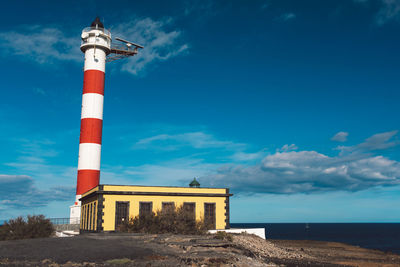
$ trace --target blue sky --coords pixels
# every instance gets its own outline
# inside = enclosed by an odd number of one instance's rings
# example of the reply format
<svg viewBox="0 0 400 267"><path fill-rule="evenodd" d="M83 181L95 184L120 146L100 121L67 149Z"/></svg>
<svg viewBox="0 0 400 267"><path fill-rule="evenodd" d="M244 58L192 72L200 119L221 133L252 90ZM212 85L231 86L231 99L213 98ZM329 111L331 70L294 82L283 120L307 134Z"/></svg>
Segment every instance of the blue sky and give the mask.
<svg viewBox="0 0 400 267"><path fill-rule="evenodd" d="M283 0L242 1L125 1L74 1L67 3L21 1L4 6L0 22L0 69L2 76L0 113L0 219L40 212L50 217L67 217L74 198L78 153L83 67L83 55L79 49L81 31L99 14L114 36L122 37L145 46L137 57L107 63L104 112L101 184L186 185L196 176L203 186L229 187L235 195L231 201L231 222L400 222L400 212L399 88L400 58L400 0L287 1Z"/></svg>

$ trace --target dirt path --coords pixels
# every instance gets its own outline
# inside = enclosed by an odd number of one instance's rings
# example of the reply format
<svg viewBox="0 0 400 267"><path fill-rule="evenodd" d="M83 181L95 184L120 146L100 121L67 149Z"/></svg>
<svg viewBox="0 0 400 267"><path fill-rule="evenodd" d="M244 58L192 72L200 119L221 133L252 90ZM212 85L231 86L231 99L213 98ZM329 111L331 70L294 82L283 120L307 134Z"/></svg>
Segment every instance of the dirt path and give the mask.
<svg viewBox="0 0 400 267"><path fill-rule="evenodd" d="M128 237L93 238L86 236L76 236L78 237L60 238L45 238L21 240L9 241L0 242L0 257L12 260L41 261L45 259L50 259L55 262L60 263L65 263L69 261L76 262L99 262L110 259L129 257L136 259L142 258L153 254L152 250L144 248L138 242L132 242Z"/></svg>

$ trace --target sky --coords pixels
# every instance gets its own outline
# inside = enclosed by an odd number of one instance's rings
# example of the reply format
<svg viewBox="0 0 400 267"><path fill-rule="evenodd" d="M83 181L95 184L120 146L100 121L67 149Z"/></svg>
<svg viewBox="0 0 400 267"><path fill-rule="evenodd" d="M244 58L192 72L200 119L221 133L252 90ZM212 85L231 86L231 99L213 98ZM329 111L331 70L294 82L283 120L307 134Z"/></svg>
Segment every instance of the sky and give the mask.
<svg viewBox="0 0 400 267"><path fill-rule="evenodd" d="M49 217L67 217L75 196L83 78L83 55L79 48L81 31L98 15L113 35L145 46L137 56L107 63L106 71L101 169L101 184L187 186L195 176L203 187L228 187L234 195L231 199L231 223L272 222L400 222L400 216L400 75L400 0L260 0L246 1L179 0L161 1L55 1L18 1L4 3L0 18L0 70L2 79L0 108L0 220L30 214L43 214Z"/></svg>

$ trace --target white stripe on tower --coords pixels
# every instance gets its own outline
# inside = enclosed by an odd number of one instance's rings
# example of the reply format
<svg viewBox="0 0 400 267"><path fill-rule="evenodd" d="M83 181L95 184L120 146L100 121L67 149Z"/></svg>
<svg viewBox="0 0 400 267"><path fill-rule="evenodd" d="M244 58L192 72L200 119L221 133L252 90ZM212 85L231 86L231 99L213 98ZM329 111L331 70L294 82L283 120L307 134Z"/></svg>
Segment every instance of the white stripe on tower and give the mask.
<svg viewBox="0 0 400 267"><path fill-rule="evenodd" d="M91 48L86 50L85 53L85 60L84 71L89 70L97 70L101 71L105 74L105 65L106 55L105 51L98 47L96 48Z"/></svg>
<svg viewBox="0 0 400 267"><path fill-rule="evenodd" d="M100 94L96 93L84 93L82 99L82 104L81 119L88 118L96 118L102 120L103 118L103 104L104 96Z"/></svg>

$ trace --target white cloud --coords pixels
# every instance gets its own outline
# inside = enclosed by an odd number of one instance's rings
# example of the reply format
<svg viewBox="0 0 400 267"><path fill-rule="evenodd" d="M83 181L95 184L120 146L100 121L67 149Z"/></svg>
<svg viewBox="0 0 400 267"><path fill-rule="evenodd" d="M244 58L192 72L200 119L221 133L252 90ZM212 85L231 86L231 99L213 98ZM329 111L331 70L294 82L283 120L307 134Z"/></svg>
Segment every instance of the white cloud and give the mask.
<svg viewBox="0 0 400 267"><path fill-rule="evenodd" d="M347 133L349 132L341 132L343 131L339 132L332 137L331 139L332 141L343 142L347 141L347 138L349 134Z"/></svg>
<svg viewBox="0 0 400 267"><path fill-rule="evenodd" d="M281 152L285 152L295 150L299 149L298 148L295 144L290 144L292 145L285 144L282 148L278 149L277 148L277 153L278 151Z"/></svg>
<svg viewBox="0 0 400 267"><path fill-rule="evenodd" d="M266 1L261 5L261 9L267 9L270 5L270 4L269 0L267 1Z"/></svg>
<svg viewBox="0 0 400 267"><path fill-rule="evenodd" d="M190 181L195 177L207 175L223 164L215 163L207 163L202 159L180 158L164 161L160 163L146 164L135 166L103 166L101 177L102 183L123 184L154 185L177 186L187 186Z"/></svg>
<svg viewBox="0 0 400 267"><path fill-rule="evenodd" d="M400 18L400 1L398 0L379 0L372 2L374 1L368 0L353 0L353 2L358 3L365 5L369 3L373 4L377 3L379 5L377 13L375 16L375 21L377 25L381 26L385 24L390 21L394 20L398 21Z"/></svg>
<svg viewBox="0 0 400 267"><path fill-rule="evenodd" d="M44 138L33 138L29 139L15 139L11 140L15 143L15 150L19 155L11 162L2 163L5 165L15 169L12 173L19 173L28 174L33 183L39 188L46 190L51 187L56 187L60 185L64 185L68 187L75 187L76 178L75 180L77 170L76 166L68 166L51 163L51 162L56 161L59 154L57 146L57 143ZM72 194L70 198L74 198Z"/></svg>
<svg viewBox="0 0 400 267"><path fill-rule="evenodd" d="M315 151L292 151L298 149L295 144L286 144L273 154L265 156L263 151L252 153L244 152L244 144L239 145L230 141L221 141L211 135L201 132L191 132L179 134L161 134L139 140L135 146L145 149L151 148L156 149L181 149L185 146L198 149L205 148L213 148L220 150L231 146L233 154L225 155L225 159L218 163L206 164L204 160L185 158L184 160L150 165L145 165L126 168L133 177L145 177L146 182L157 177L156 181L186 181L193 176L199 177L201 184L207 186L230 187L234 192L286 194L324 192L329 191L348 191L353 192L379 186L390 186L400 184L400 163L380 155L372 155L376 151L389 148L398 144L394 139L398 131L393 131L373 135L361 143L353 146L342 146L338 148L341 152L336 156L331 156ZM226 159L244 163L243 165L233 164L226 164ZM259 164L249 166L250 162L264 157Z"/></svg>
<svg viewBox="0 0 400 267"><path fill-rule="evenodd" d="M341 151L342 154L351 153L357 154L369 152L386 149L392 147L393 147L399 144L399 140L391 140L397 135L398 131L396 130L397 131L393 131L376 134L368 138L363 142L357 145L353 146L340 146L336 148Z"/></svg>
<svg viewBox="0 0 400 267"><path fill-rule="evenodd" d="M194 14L201 15L202 17L214 15L216 13L215 2L212 0L188 0L183 2L184 8L184 15L187 16Z"/></svg>
<svg viewBox="0 0 400 267"><path fill-rule="evenodd" d="M256 160L262 158L265 153L262 151L253 153L249 153L241 151L234 153L231 157L231 159L235 161L251 161Z"/></svg>
<svg viewBox="0 0 400 267"><path fill-rule="evenodd" d="M26 208L46 206L50 201L58 201L69 200L74 193L74 187L54 187L49 190L41 190L36 187L32 178L25 175L0 175L0 208Z"/></svg>
<svg viewBox="0 0 400 267"><path fill-rule="evenodd" d="M189 45L182 41L182 31L174 29L168 30L173 27L171 18L162 19L157 21L147 17L148 18L136 19L134 18L130 21L121 23L111 29L113 36L122 37L144 46L138 54L125 60L125 62L120 62L119 68L132 74L137 75L142 72L148 67L158 62L164 61L185 53L188 51ZM19 27L19 29L5 32L0 32L0 46L5 56L13 55L42 64L47 63L55 63L58 61L71 61L78 62L83 64L83 55L80 49L80 37L76 34L72 36L67 34L58 27L49 27L45 25L37 25L33 26ZM37 93L43 93L40 89Z"/></svg>
<svg viewBox="0 0 400 267"><path fill-rule="evenodd" d="M376 21L378 25L382 25L386 23L391 20L399 20L400 16L400 1L398 0L381 0L381 7L376 16Z"/></svg>
<svg viewBox="0 0 400 267"><path fill-rule="evenodd" d="M296 18L296 15L293 13L286 13L280 16L280 20L287 21L292 20Z"/></svg>
<svg viewBox="0 0 400 267"><path fill-rule="evenodd" d="M357 146L358 149L369 150L377 150L389 148L397 145L400 143L397 141L389 141L399 132L396 130L394 131L386 132L374 135L369 138L367 138L365 142L362 143Z"/></svg>
<svg viewBox="0 0 400 267"><path fill-rule="evenodd" d="M10 175L6 174L0 175L0 209L4 208L17 213L21 212L21 208L29 212L36 207L46 207L51 203L55 201L66 201L70 200L73 204L75 193L77 168L73 167L49 163L48 161L59 155L52 147L53 143L45 139L41 140L33 140L19 139L16 151L21 155L14 162L2 163L6 166L11 167L10 169L14 174ZM16 173L29 174L27 175L14 175Z"/></svg>
<svg viewBox="0 0 400 267"><path fill-rule="evenodd" d="M187 52L189 45L181 41L182 32L178 30L167 30L172 24L172 19L169 18L157 21L150 18L145 18L143 19L132 19L131 21L122 23L111 29L114 35L134 42L143 45L145 49L141 49L138 54L133 57L130 57L122 66L122 70L126 71L132 74L137 75L142 72L151 64L158 62L167 60Z"/></svg>
<svg viewBox="0 0 400 267"><path fill-rule="evenodd" d="M396 132L389 132L372 136L362 143L349 148L354 153L346 154L341 153L337 156L333 157L314 151L293 151L277 152L264 158L261 163L253 166L231 165L222 166L214 173L200 178L206 185L215 186L229 187L235 192L285 194L336 191L357 191L379 186L391 186L400 184L400 162L392 160L380 155L376 156L371 155L372 151L390 147L396 143L388 142ZM358 156L353 156L356 151Z"/></svg>
<svg viewBox="0 0 400 267"><path fill-rule="evenodd" d="M24 139L19 139L15 140L19 143L19 152L24 155L23 157L27 159L32 159L32 161L36 161L38 160L43 161L44 158L49 158L54 157L58 155L58 152L53 148L52 147L55 143L55 142L42 138L30 138L32 139L22 138Z"/></svg>
<svg viewBox="0 0 400 267"><path fill-rule="evenodd" d="M188 133L176 134L162 134L142 139L136 142L134 146L135 149L147 149L152 148L164 150L176 150L183 147L188 146L192 147L196 149L213 148L225 148L231 150L244 148L246 145L241 143L237 143L230 141L220 140L214 137L213 135L202 132L186 132Z"/></svg>
<svg viewBox="0 0 400 267"><path fill-rule="evenodd" d="M33 91L37 94L44 96L48 95L47 94L46 91L41 88L36 88L38 87L34 88L33 87Z"/></svg>
<svg viewBox="0 0 400 267"><path fill-rule="evenodd" d="M66 36L61 30L53 27L47 27L39 25L24 27L19 30L21 31L16 31L0 32L0 46L6 56L13 55L20 56L26 59L32 60L42 64L43 63L52 63L56 61L82 61L82 54L79 49L80 41L78 36L70 37Z"/></svg>

